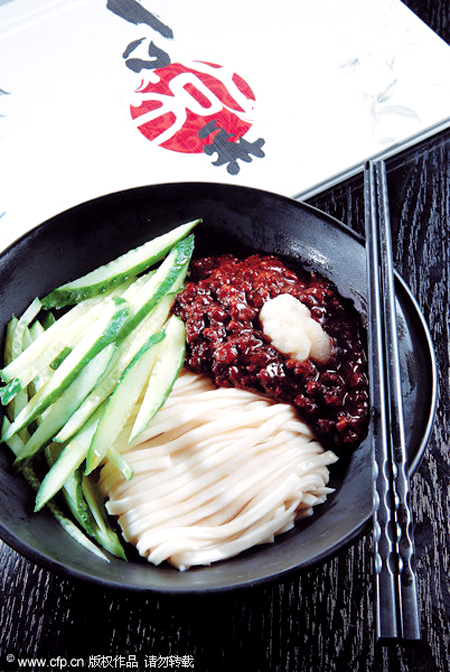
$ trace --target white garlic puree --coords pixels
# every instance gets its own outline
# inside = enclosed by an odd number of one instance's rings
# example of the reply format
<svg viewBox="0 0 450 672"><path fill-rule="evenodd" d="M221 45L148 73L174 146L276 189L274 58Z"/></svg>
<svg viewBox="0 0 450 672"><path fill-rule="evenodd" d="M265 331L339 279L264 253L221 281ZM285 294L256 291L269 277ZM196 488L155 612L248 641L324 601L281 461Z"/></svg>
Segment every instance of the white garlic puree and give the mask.
<svg viewBox="0 0 450 672"><path fill-rule="evenodd" d="M332 348L331 339L318 322L312 318L308 307L290 294L285 293L277 296L265 302L260 313L260 319L264 333L268 336L274 347L283 353L300 361L310 358L320 362L326 362L330 358Z"/></svg>

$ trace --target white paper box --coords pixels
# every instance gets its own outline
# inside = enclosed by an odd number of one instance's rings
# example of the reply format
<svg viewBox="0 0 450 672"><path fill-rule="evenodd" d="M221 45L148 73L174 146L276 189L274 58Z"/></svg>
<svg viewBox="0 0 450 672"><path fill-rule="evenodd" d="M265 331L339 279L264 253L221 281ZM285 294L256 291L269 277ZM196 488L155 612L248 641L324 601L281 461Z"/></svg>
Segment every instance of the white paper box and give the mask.
<svg viewBox="0 0 450 672"><path fill-rule="evenodd" d="M252 186L294 196L344 172L368 158L419 136L447 119L450 108L450 48L398 0L280 0L276 3L265 0L144 0L86 0L35 2L31 0L12 0L0 4L0 247L45 219L80 202L121 189L153 183L185 181L224 182ZM134 119L144 105L160 107ZM145 119L148 137L142 132Z"/></svg>

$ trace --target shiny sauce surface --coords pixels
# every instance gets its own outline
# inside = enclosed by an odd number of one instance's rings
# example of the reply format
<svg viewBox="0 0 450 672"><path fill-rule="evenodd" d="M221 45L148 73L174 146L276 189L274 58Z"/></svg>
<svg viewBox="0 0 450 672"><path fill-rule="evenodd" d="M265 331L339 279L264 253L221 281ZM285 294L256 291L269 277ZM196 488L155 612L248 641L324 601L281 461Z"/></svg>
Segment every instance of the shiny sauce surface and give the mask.
<svg viewBox="0 0 450 672"><path fill-rule="evenodd" d="M243 388L292 405L310 426L318 439L327 447L354 447L366 435L368 415L368 392L366 358L360 318L350 302L342 298L331 283L319 275L294 272L275 256L263 256L256 254L243 258L228 254L201 258L192 262L189 280L175 302L174 311L186 324L186 365L194 371L206 373L219 386ZM308 307L312 317L320 323L332 340L331 356L325 364L311 359L299 361L277 350L262 329L258 315L265 301L282 293L290 293Z"/></svg>

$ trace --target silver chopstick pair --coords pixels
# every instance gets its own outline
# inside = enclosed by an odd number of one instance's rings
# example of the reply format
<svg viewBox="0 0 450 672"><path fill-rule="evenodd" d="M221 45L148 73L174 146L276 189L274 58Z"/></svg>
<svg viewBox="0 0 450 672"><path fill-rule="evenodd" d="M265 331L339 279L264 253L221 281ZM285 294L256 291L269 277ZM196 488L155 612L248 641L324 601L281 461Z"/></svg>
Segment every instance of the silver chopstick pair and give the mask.
<svg viewBox="0 0 450 672"><path fill-rule="evenodd" d="M374 510L373 517L376 589L376 635L378 640L420 640L420 621L417 597L416 577L413 565L414 547L406 451L396 313L392 246L385 165L383 161L368 161L365 167L364 182L366 242L368 287L368 330L369 380L371 404L371 436L373 452L373 492Z"/></svg>

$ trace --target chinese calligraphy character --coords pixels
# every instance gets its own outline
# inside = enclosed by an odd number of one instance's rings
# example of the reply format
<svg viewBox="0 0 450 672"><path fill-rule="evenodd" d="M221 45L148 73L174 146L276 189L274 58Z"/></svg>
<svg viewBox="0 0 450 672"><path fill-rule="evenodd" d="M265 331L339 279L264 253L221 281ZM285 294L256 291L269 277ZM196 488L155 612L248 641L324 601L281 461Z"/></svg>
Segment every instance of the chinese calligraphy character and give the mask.
<svg viewBox="0 0 450 672"><path fill-rule="evenodd" d="M240 169L238 163L238 159L248 163L252 161L251 155L261 158L265 156L262 147L265 141L261 138L256 141L251 143L241 137L237 142L230 142L231 134L229 134L223 129L216 126L216 121L212 121L203 127L199 133L200 137L206 137L219 128L219 132L215 135L211 144L205 145L204 152L210 156L214 153L217 153L217 158L212 165L220 166L227 163L227 172L232 175L236 175Z"/></svg>
<svg viewBox="0 0 450 672"><path fill-rule="evenodd" d="M146 60L134 57L132 58L128 58L131 53L143 42L145 38L141 38L140 40L135 40L129 44L123 54L123 57L128 68L137 73L144 69L153 69L165 67L170 64L170 57L166 52L159 48L151 41L147 52L150 59Z"/></svg>
<svg viewBox="0 0 450 672"><path fill-rule="evenodd" d="M180 62L174 63L166 51L150 40L148 48L144 50L146 36L129 42L122 55L126 66L134 73L148 72L146 79L141 81L135 90L130 108L131 116L140 132L150 141L167 150L190 154L218 155L211 165L218 167L225 166L230 175L237 175L241 169L240 162L251 163L254 158L263 158L265 154L262 149L265 141L261 138L251 142L245 138L254 121L255 97L249 85L235 72L228 68L205 61ZM164 38L173 38L173 31L136 0L108 0L107 8L118 16L135 25L145 24Z"/></svg>
<svg viewBox="0 0 450 672"><path fill-rule="evenodd" d="M172 38L173 34L171 28L162 23L157 17L147 10L136 0L107 0L107 8L120 17L136 25L144 23L154 30L161 34L163 37Z"/></svg>

